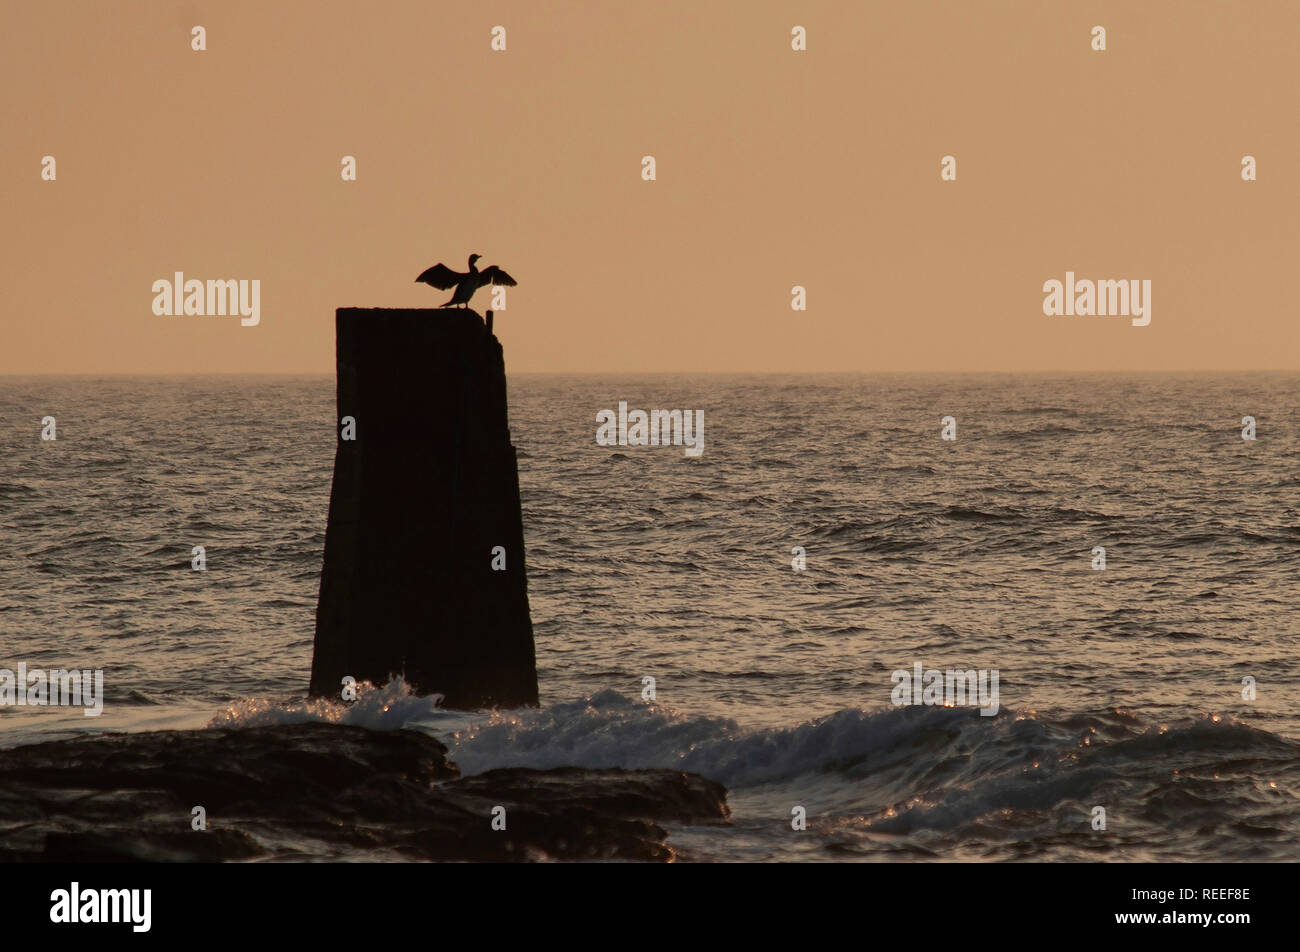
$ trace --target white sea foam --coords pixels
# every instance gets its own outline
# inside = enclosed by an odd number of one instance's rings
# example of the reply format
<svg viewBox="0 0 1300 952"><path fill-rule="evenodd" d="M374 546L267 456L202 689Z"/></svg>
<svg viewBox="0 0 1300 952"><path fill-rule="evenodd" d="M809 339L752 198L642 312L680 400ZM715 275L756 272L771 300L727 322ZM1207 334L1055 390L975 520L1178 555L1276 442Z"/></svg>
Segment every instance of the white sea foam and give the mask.
<svg viewBox="0 0 1300 952"><path fill-rule="evenodd" d="M398 677L380 688L365 682L358 685L358 696L355 702L348 703L320 698L285 702L266 699L249 699L236 702L212 718L209 727L256 727L311 722L316 721L363 727L375 730L391 730L426 725L432 722L444 721L453 713L440 711L441 695L416 696L403 678Z"/></svg>
<svg viewBox="0 0 1300 952"><path fill-rule="evenodd" d="M361 684L357 701L349 705L319 699L286 703L253 700L236 703L211 720L211 727L250 727L319 721L386 730L406 728L424 730L448 743L451 757L466 775L501 767L673 768L699 773L732 787L761 784L817 772L842 772L870 766L882 770L910 762L920 746L930 752L977 728L971 724L971 711L937 708L867 711L850 709L784 729L748 729L729 719L688 715L664 705L632 700L613 690L540 708L475 713L443 711L438 696L417 697L400 677L382 687Z"/></svg>

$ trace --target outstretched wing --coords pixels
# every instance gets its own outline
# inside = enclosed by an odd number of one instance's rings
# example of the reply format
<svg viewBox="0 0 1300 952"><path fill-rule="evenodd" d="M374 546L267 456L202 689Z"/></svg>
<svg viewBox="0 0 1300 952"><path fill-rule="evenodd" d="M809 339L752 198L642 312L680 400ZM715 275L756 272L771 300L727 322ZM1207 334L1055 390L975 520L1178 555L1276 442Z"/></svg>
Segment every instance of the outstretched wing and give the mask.
<svg viewBox="0 0 1300 952"><path fill-rule="evenodd" d="M480 273L480 286L489 285L495 285L516 286L517 282L508 274L496 266L491 266Z"/></svg>
<svg viewBox="0 0 1300 952"><path fill-rule="evenodd" d="M441 263L439 263L420 274L416 279L416 283L425 283L434 287L445 290L455 287L465 275L451 270Z"/></svg>

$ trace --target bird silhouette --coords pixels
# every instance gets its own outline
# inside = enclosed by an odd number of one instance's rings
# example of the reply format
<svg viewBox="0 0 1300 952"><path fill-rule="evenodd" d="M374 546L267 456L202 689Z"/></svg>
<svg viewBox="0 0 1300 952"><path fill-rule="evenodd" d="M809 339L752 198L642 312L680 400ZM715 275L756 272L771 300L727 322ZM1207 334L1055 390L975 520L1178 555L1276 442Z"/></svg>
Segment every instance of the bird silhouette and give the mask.
<svg viewBox="0 0 1300 952"><path fill-rule="evenodd" d="M456 273L441 263L427 269L417 277L416 283L424 283L443 290L455 288L452 298L440 307L447 307L459 305L468 307L468 303L476 291L483 286L492 285L516 286L517 282L512 277L495 265L479 271L475 262L483 256L476 254L471 254L468 259L469 273Z"/></svg>

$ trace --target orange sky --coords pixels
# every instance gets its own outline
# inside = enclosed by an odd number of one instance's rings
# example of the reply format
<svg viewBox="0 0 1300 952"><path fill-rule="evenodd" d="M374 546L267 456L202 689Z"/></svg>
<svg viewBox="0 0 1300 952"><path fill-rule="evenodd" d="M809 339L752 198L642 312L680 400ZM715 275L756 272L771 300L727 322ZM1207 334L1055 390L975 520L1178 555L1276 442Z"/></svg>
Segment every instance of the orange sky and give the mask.
<svg viewBox="0 0 1300 952"><path fill-rule="evenodd" d="M9 4L0 41L1 372L332 372L335 306L434 306L448 296L412 282L425 267L479 252L520 281L496 322L511 371L1131 370L1300 368L1294 275L1300 244L1300 3L762 2L233 2ZM1152 324L1134 328L1126 318L1044 317L1042 283L1070 270L1082 278L1152 280ZM261 324L242 328L238 318L154 316L152 282L178 271L189 277L261 280ZM939 181L942 155L957 156L958 181ZM357 156L358 182L340 180L342 155ZM1242 155L1258 158L1259 181L1240 180ZM808 52L790 50L792 25L808 28ZM808 311L791 311L790 288L808 287ZM1092 25L1108 28L1108 51L1090 50ZM490 51L490 28L506 26L508 51ZM642 155L656 156L658 181L641 181ZM58 181L41 181L41 157L56 157ZM207 51L190 50L193 25L207 28Z"/></svg>

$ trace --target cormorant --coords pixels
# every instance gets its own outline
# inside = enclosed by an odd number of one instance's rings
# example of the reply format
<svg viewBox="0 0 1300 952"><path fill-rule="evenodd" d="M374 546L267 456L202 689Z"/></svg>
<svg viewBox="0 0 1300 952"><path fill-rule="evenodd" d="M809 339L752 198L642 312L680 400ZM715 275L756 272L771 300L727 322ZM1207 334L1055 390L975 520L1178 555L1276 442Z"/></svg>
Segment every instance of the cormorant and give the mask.
<svg viewBox="0 0 1300 952"><path fill-rule="evenodd" d="M492 266L482 271L477 270L476 261L483 256L471 253L468 260L469 273L457 273L440 263L426 270L416 278L416 283L425 283L433 287L445 290L455 287L452 298L440 306L445 307L458 305L467 306L474 293L481 287L488 285L516 286L517 282L509 275L496 266Z"/></svg>

